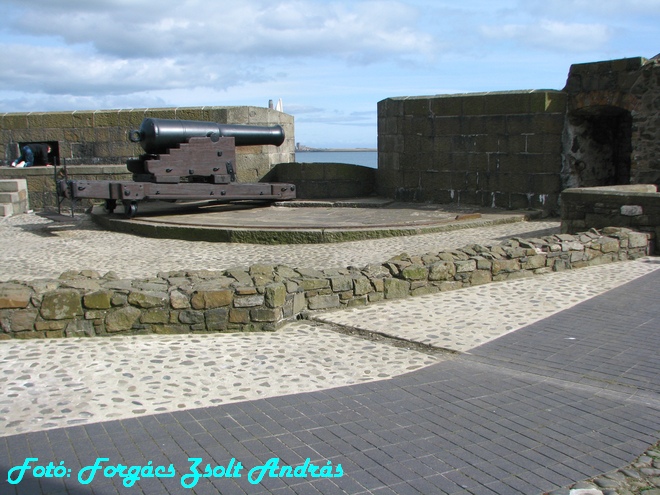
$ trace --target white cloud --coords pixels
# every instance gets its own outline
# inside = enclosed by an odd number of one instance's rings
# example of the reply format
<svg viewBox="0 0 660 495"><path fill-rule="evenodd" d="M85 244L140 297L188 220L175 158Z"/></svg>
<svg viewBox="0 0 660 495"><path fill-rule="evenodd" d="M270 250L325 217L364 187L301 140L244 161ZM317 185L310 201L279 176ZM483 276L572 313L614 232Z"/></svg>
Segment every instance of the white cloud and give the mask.
<svg viewBox="0 0 660 495"><path fill-rule="evenodd" d="M520 0L520 8L532 11L538 14L546 14L549 12L561 12L565 15L570 12L577 16L582 16L587 13L590 17L615 16L628 15L632 13L637 14L658 14L660 7L660 0L600 0L596 3L592 0L571 0L569 5L566 0Z"/></svg>
<svg viewBox="0 0 660 495"><path fill-rule="evenodd" d="M296 115L297 133L304 137L312 125L320 135L339 136L339 128L352 124L351 139L369 134L375 142L377 101L392 96L460 92L563 86L569 64L630 56L655 56L660 23L660 0L602 0L596 8L591 0L391 0L142 0L0 0L0 111L23 111L209 105L266 105L269 99L283 98L286 112Z"/></svg>
<svg viewBox="0 0 660 495"><path fill-rule="evenodd" d="M113 109L140 108L160 108L168 106L166 101L159 96L140 93L116 95L96 96L60 95L56 96L39 93L19 93L11 91L0 91L0 114L5 111L14 112L28 112L37 111L42 112L68 110Z"/></svg>
<svg viewBox="0 0 660 495"><path fill-rule="evenodd" d="M223 89L249 81L264 81L269 77L262 72L258 66L251 66L223 57L216 58L200 56L185 58L143 58L130 60L92 53L69 47L50 47L23 45L5 45L0 52L0 66L7 68L0 75L0 89L17 89L54 94L103 95L162 89L213 87Z"/></svg>
<svg viewBox="0 0 660 495"><path fill-rule="evenodd" d="M52 94L103 95L165 89L202 87L223 89L251 82L265 82L281 76L289 64L342 60L348 64L366 65L380 62L420 60L432 56L434 37L418 29L419 10L397 1L373 0L349 3L340 1L304 0L275 0L219 1L188 0L159 2L118 0L49 2L45 0L25 0L16 4L16 10L0 7L10 19L0 30L16 37L11 43L0 44L0 64L12 70L0 72L0 89L21 89ZM34 26L48 26L35 32Z"/></svg>
<svg viewBox="0 0 660 495"><path fill-rule="evenodd" d="M393 56L405 58L428 54L433 46L433 37L417 30L416 24L421 14L415 9L396 1L331 2L312 0L267 1L263 0L221 1L184 0L156 6L153 2L132 2L122 10L117 8L118 1L104 3L104 7L59 8L57 4L45 7L48 17L46 33L62 38L67 44L91 44L99 54L124 58L186 56L224 54L255 57L296 56L359 58L367 62ZM31 8L31 2L21 3L23 10L11 25L19 31L28 31L44 23L44 10Z"/></svg>
<svg viewBox="0 0 660 495"><path fill-rule="evenodd" d="M493 40L512 40L521 45L544 49L572 52L585 52L595 50L604 47L612 36L612 28L601 24L567 23L548 19L528 24L510 24L499 26L482 26L481 33L484 37Z"/></svg>
<svg viewBox="0 0 660 495"><path fill-rule="evenodd" d="M319 114L325 111L325 109L316 106L308 105L293 104L291 105L287 105L285 110L288 112L295 113L296 115L311 114Z"/></svg>

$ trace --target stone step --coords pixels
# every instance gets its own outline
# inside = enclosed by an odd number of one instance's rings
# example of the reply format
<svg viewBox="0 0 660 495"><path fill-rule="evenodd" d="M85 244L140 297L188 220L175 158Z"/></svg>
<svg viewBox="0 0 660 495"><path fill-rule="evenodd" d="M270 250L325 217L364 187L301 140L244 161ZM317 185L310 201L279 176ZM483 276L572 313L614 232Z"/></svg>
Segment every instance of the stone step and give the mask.
<svg viewBox="0 0 660 495"><path fill-rule="evenodd" d="M16 203L20 201L21 199L19 196L19 192L0 192L0 203ZM25 194L23 194L23 199L25 199Z"/></svg>
<svg viewBox="0 0 660 495"><path fill-rule="evenodd" d="M24 179L7 179L3 180L0 180L0 192L17 192L23 190L27 191L27 181Z"/></svg>
<svg viewBox="0 0 660 495"><path fill-rule="evenodd" d="M12 216L14 211L13 207L11 203L7 204L0 204L0 217L5 217Z"/></svg>
<svg viewBox="0 0 660 495"><path fill-rule="evenodd" d="M27 183L26 179L12 179L8 180L0 180L0 216L5 217L27 212L29 209Z"/></svg>

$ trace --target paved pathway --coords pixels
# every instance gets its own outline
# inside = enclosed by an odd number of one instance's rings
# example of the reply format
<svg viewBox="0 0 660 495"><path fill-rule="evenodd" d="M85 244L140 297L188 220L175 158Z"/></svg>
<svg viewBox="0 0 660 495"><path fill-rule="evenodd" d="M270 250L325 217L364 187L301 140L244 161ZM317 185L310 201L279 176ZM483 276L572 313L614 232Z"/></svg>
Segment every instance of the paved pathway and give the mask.
<svg viewBox="0 0 660 495"><path fill-rule="evenodd" d="M391 337L412 341L438 348L459 352L468 352L475 347L563 310L659 268L655 263L640 262L605 265L579 270L549 274L542 279L530 278L472 287L466 289L386 302L365 307L332 312L314 316L316 320L374 333L385 333Z"/></svg>
<svg viewBox="0 0 660 495"><path fill-rule="evenodd" d="M334 312L317 316L325 322L296 322L273 334L123 338L0 343L0 493L7 493L283 493L387 493L538 494L624 466L660 437L660 372L657 362L660 326L657 289L660 277L656 258L462 290L368 308L352 313ZM48 276L61 265L47 248L58 248L74 269L84 259L96 270L130 270L116 259L94 257L112 250L105 241L121 239L128 254L142 251L150 241L167 250L179 248L179 241L158 241L96 231L83 222L81 230L60 230L33 216L0 224L0 244L14 236L25 235L35 256L23 259L30 277ZM382 260L401 251L424 252L431 246L455 247L474 242L557 227L545 222L517 224L446 234L383 240L332 247L366 262ZM110 459L102 465L173 465L174 478L144 478L128 489L119 477L107 478L101 469L89 484L82 484L98 457ZM7 469L22 464L28 456L70 468L70 478L26 478L17 485L7 484ZM360 328L462 352L457 354L393 347L387 339L372 341L333 332L331 324ZM229 257L247 253L262 257L268 246L191 245L201 263L184 268L217 268L219 250ZM307 460L340 476L316 478L308 470L299 477L265 477L256 484L257 468L276 457L280 465L301 466ZM188 478L191 456L213 465L230 465L241 478ZM152 250L143 251L152 264L137 264L144 277L162 268ZM315 268L328 259L324 254L314 260L314 246L300 246ZM69 258L67 241L85 251L85 258ZM410 325L405 314L418 316L423 325ZM278 260L292 254L278 246ZM1 259L0 264L11 270L12 260Z"/></svg>

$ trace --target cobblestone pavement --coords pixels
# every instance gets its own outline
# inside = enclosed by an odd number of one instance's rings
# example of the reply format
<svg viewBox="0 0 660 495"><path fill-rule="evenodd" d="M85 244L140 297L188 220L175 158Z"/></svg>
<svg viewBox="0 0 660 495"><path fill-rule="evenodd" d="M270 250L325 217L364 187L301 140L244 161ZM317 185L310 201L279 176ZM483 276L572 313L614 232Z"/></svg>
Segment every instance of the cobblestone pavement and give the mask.
<svg viewBox="0 0 660 495"><path fill-rule="evenodd" d="M0 342L0 436L23 432L194 408L328 388L388 378L438 362L438 357L342 335L323 326L305 322L295 322L274 333L260 333L213 335L144 336L38 341L18 341Z"/></svg>
<svg viewBox="0 0 660 495"><path fill-rule="evenodd" d="M473 348L568 308L597 295L658 269L658 265L647 259L638 262L604 265L577 270L549 274L541 281L536 278L531 278L478 286L460 290L386 302L369 306L314 315L312 319L374 333L385 333L390 337L407 340L442 349L459 352L468 352Z"/></svg>
<svg viewBox="0 0 660 495"><path fill-rule="evenodd" d="M290 245L286 246L274 245L230 244L136 237L132 235L101 230L83 215L72 225L54 223L35 215L21 215L0 219L0 281L15 279L26 280L37 278L54 277L69 269L93 269L101 273L114 270L121 278L140 278L153 276L160 271L203 269L221 270L234 267L244 267L254 263L283 264L301 268L330 268L352 266L364 266L372 262L381 262L404 251L412 254L463 246L468 244L494 242L513 236L538 236L557 231L559 223L554 221L524 222L410 237L400 237L334 244Z"/></svg>
<svg viewBox="0 0 660 495"><path fill-rule="evenodd" d="M568 485L608 471L607 475L572 486L576 495L640 493L654 487L653 474L660 466L658 451L650 449L625 471L617 471L659 437L660 401L657 396L657 344L657 314L657 259L651 258L419 297L352 311L318 314L315 321L294 322L274 333L0 342L0 493L167 493L451 493L462 494L569 493ZM52 277L68 269L114 270L121 276L145 277L174 269L220 269L257 263L286 263L297 267L324 268L380 262L403 251L413 254L518 236L538 236L558 229L557 222L527 222L429 235L329 245L275 246L233 245L150 239L100 231L83 218L72 226L60 226L31 214L0 221L0 280ZM254 467L276 456L292 466L308 459L343 463L345 476L334 479L267 479L256 485L243 480L204 480L191 490L162 479L143 480L129 489L116 478L96 479L91 487L60 480L29 479L18 485L8 485L6 471L31 455L46 461L62 460L74 472L103 456L124 464L173 463L182 474L190 456L214 463L228 462L233 458ZM414 345L391 345L400 338L465 354L426 351ZM335 332L339 326L347 333L363 330L386 336L375 341ZM633 305L639 290L648 308ZM606 345L616 335L617 349ZM556 334L545 347L549 331Z"/></svg>
<svg viewBox="0 0 660 495"><path fill-rule="evenodd" d="M430 355L377 342L340 335L321 323L295 322L273 334L252 334L177 336L139 336L102 339L71 339L40 342L0 342L0 433L4 435L203 406L313 390L388 378L446 359L447 355ZM100 230L83 216L71 226L58 224L34 215L10 217L0 224L0 244L29 246L28 250L3 249L0 267L3 279L57 276L62 270L88 267L100 271L115 271L121 276L147 277L161 271L180 269L219 269L259 262L280 263L317 268L343 265L343 256L359 266L381 261L404 251L417 254L440 247L452 248L486 239L493 242L515 235L534 235L559 228L557 222L524 222L437 234L328 245L265 246L152 239ZM521 326L529 309L527 305L499 304L503 310L498 320L508 321L515 312L519 314L516 324ZM464 313L460 300L450 301L452 314ZM594 295L611 284L592 283ZM568 291L580 292L581 283L575 279ZM548 315L561 298L555 298L548 306ZM410 341L424 340L412 335ZM463 331L454 336L462 340ZM421 320L427 327L431 320Z"/></svg>
<svg viewBox="0 0 660 495"><path fill-rule="evenodd" d="M322 389L390 378L451 358L451 353L420 353L418 344L456 352L468 352L475 347L556 313L659 268L658 264L642 261L606 265L544 276L541 284L537 278L473 287L461 290L389 302L361 309L321 313L313 316L319 323L301 321L288 324L277 332L215 335L136 336L103 338L0 342L0 434L4 435L227 403ZM327 324L336 324L344 333L357 329L409 342L408 348L394 347L389 342L368 340L340 334Z"/></svg>

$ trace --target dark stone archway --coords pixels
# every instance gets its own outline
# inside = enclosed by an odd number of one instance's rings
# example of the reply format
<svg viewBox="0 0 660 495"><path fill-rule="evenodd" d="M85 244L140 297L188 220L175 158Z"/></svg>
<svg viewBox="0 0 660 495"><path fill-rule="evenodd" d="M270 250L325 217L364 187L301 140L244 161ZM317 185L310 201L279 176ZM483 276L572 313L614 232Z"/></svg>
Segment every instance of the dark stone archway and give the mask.
<svg viewBox="0 0 660 495"><path fill-rule="evenodd" d="M631 176L632 126L632 115L628 110L618 107L606 105L600 105L580 109L569 113L564 131L564 160L562 176L565 187L589 187L630 184Z"/></svg>

